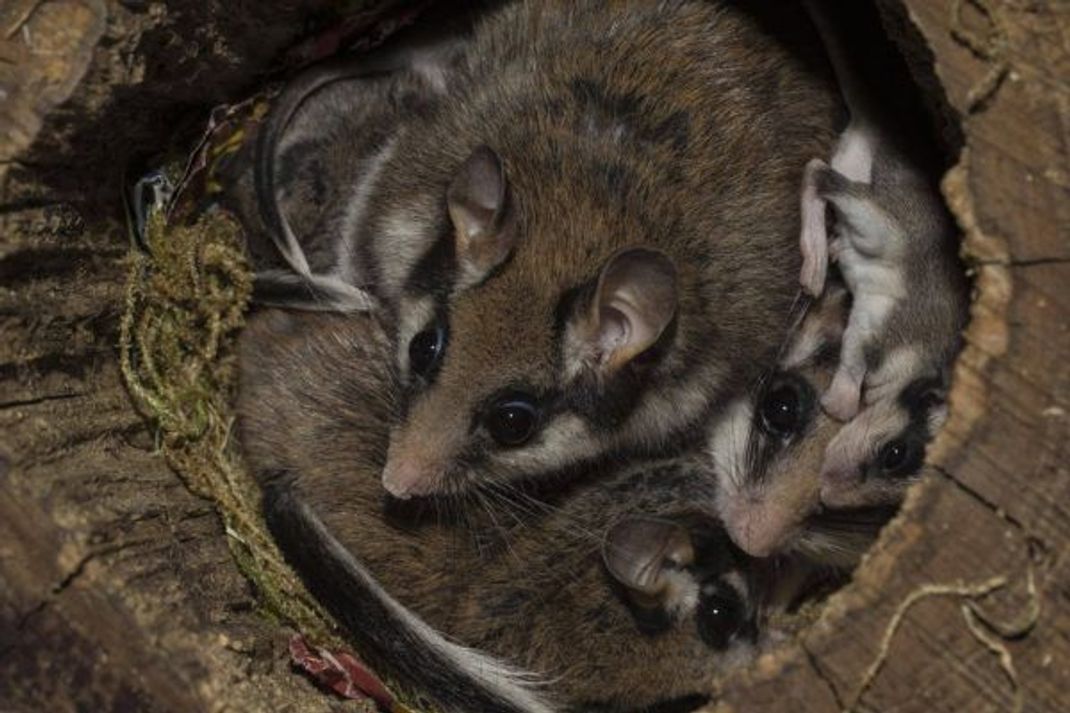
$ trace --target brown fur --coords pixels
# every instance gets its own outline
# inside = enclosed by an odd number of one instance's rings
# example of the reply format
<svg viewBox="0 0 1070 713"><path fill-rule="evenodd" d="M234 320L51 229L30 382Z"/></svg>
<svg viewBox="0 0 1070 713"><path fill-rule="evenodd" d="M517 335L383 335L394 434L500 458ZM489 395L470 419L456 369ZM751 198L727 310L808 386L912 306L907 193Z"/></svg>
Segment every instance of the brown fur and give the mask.
<svg viewBox="0 0 1070 713"><path fill-rule="evenodd" d="M626 702L628 708L707 690L710 679L728 666L746 660L752 648L741 640L724 652L714 651L698 636L694 620L679 620L656 634L641 634L636 619L602 566L602 534L618 519L636 514L708 519L714 482L682 461L620 469L572 487L544 506L516 491L506 491L483 512L467 507L467 515L485 520L487 537L474 541L449 528L387 508L377 479L384 457L393 390L388 341L372 318L363 316L293 315L274 311L255 316L242 338L242 379L239 403L240 432L250 466L264 480L291 479L297 495L314 509L332 533L379 578L386 589L434 626L465 643L505 657L555 680L555 689L571 702Z"/></svg>
<svg viewBox="0 0 1070 713"><path fill-rule="evenodd" d="M356 236L340 236L359 248L369 284L392 308L389 330L405 336L396 345L368 317L267 314L255 319L244 339L241 430L251 463L261 477L289 480L330 529L404 603L446 633L554 677L570 701L621 700L637 705L698 690L733 657L709 650L686 620L655 636L639 633L633 613L611 587L600 558L600 536L618 517L635 513L710 517L712 481L674 460L664 468L600 472L585 467L547 499L551 511L527 500L481 512L479 499L522 498L514 481L620 451L660 452L774 357L796 292L798 211L794 198L806 157L829 152L840 107L829 79L780 45L750 14L728 3L690 1L586 3L532 1L509 4L478 28L466 59L434 114L407 117ZM676 316L647 361L636 358L605 384L566 380L563 324L587 311L601 268L612 254L634 245L666 253L676 268ZM469 288L453 292L450 271L421 274L446 235L446 268L453 248L445 194L460 165L481 144L489 145L504 163L515 246L507 260ZM387 442L436 445L460 499L439 503L438 516L453 502L471 528L443 528L415 515L426 503L386 503L378 477L388 456ZM451 330L445 360L433 383L422 389L390 366L420 324L413 325L414 303L441 302ZM479 422L488 397L520 386L548 402L543 429L528 445L506 450L492 445ZM401 416L401 425L388 437L390 420Z"/></svg>
<svg viewBox="0 0 1070 713"><path fill-rule="evenodd" d="M830 446L848 427L824 413L817 400L831 381L848 308L847 293L842 285L835 284L810 308L776 372L766 383L783 383L787 378L809 393L809 408L799 430L784 440L763 430L759 413L770 387L762 385L736 400L712 423L707 449L718 479L717 499L719 516L735 543L751 555L761 557L788 554L801 554L821 565L853 567L904 497L907 486L918 478L914 471L898 479L882 478L879 473L869 473L852 500L830 498L822 477ZM862 457L856 468L869 472L877 450L908 424L901 423L890 432L875 430L870 436L873 452Z"/></svg>
<svg viewBox="0 0 1070 713"><path fill-rule="evenodd" d="M479 285L446 298L450 338L442 368L430 386L413 390L390 457L405 457L414 449L444 471L449 490L477 482L529 476L575 463L613 449L661 450L724 395L728 386L754 376L753 365L767 359L779 343L796 290L798 213L794 198L806 157L830 150L840 108L832 84L767 35L752 16L723 2L573 2L513 2L478 26L464 66L438 112L407 125L391 164L385 169L359 242L369 244L378 281L374 289L398 303L402 331L406 330L406 300L414 299L411 272L397 269L398 256L426 254L449 228L443 205L446 184L475 146L489 144L504 161L518 236L511 258ZM562 297L575 293L582 304L608 257L628 246L650 246L665 252L678 268L678 317L653 364L631 365L606 384L576 383L564 377L570 356L561 349L561 322L577 314ZM529 444L514 448L498 448L480 427L489 396L514 387L534 392L550 403L542 429Z"/></svg>
<svg viewBox="0 0 1070 713"><path fill-rule="evenodd" d="M442 56L442 87L431 87L426 76L402 67L386 78L337 81L308 98L280 139L278 199L301 239L313 270L340 270L387 301L398 317L399 365L406 392L389 459L434 472L439 492L478 483L536 476L620 449L662 453L735 385L751 380L779 343L796 290L798 211L793 198L805 158L830 150L841 107L812 32L800 10L775 2L555 2L514 1L486 14L472 34ZM568 347L562 322L582 322L602 265L618 250L635 245L657 248L676 265L677 315L646 363L624 363L606 378L573 368L580 355ZM509 225L516 243L508 260L480 280L458 280L446 205L447 188L474 147L487 144L502 158L508 183ZM491 396L512 388L536 395L545 407L540 431L524 446L498 446L481 426ZM414 383L406 371L406 345L434 311L446 314L450 336L442 368L431 384ZM373 185L361 184L369 159L389 142L393 147ZM249 213L248 184L238 176L231 202ZM364 218L352 226L344 219L347 209L366 198Z"/></svg>
<svg viewBox="0 0 1070 713"><path fill-rule="evenodd" d="M835 288L810 308L779 367L747 394L733 401L711 425L707 448L719 482L717 497L719 515L733 539L743 550L754 556L767 557L796 549L805 537L807 520L820 506L820 473L827 445L839 430L840 424L821 411L817 398L831 380L833 365L827 360L831 348L836 347L846 319L847 293L841 288ZM785 383L795 384L809 392L804 428L785 441L763 431L760 412L767 394Z"/></svg>

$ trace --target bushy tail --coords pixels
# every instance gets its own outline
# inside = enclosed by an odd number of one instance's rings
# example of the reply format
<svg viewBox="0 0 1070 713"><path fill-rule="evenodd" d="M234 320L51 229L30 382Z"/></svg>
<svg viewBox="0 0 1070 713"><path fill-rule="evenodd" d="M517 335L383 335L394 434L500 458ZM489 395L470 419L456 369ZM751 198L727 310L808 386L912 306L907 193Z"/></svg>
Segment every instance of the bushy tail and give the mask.
<svg viewBox="0 0 1070 713"><path fill-rule="evenodd" d="M867 88L861 60L865 53L852 54L849 50L844 19L850 16L850 6L856 3L840 0L803 0L804 5L812 20L824 45L845 102L849 110L852 123L873 124L880 116L880 108L874 104L875 98L872 91Z"/></svg>
<svg viewBox="0 0 1070 713"><path fill-rule="evenodd" d="M362 654L367 656L375 666L432 702L443 713L553 713L556 709L537 691L541 679L477 651L451 642L390 596L363 565L330 534L320 519L289 487L280 484L265 491L265 511L268 524L291 564L300 574L313 594L346 628Z"/></svg>

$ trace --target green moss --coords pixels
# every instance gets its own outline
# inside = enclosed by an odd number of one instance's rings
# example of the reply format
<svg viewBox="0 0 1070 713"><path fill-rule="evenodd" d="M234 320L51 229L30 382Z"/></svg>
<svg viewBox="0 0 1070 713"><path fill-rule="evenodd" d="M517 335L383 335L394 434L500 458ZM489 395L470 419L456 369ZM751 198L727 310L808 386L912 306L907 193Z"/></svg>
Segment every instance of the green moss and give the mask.
<svg viewBox="0 0 1070 713"><path fill-rule="evenodd" d="M243 256L241 227L223 211L213 211L189 226L167 224L162 212L153 213L146 226L145 251L131 251L120 340L121 367L126 385L140 411L156 424L160 451L191 491L215 504L225 526L228 544L239 570L255 587L265 615L300 632L317 645L348 649L334 621L313 599L277 549L260 514L258 487L243 465L238 444L232 439L234 420L232 409L237 383L236 342L252 292L252 275ZM414 709L395 702L394 713L413 713Z"/></svg>
<svg viewBox="0 0 1070 713"><path fill-rule="evenodd" d="M276 548L259 513L257 485L243 467L238 449L232 438L233 415L230 408L238 379L234 347L252 291L252 277L243 257L240 227L222 212L209 213L192 226L169 226L159 211L149 219L145 237L147 252L132 252L121 330L121 367L128 388L139 408L157 424L159 449L193 492L215 503L224 523L230 548L242 573L254 584L267 611L318 642L340 644L330 619L312 600Z"/></svg>

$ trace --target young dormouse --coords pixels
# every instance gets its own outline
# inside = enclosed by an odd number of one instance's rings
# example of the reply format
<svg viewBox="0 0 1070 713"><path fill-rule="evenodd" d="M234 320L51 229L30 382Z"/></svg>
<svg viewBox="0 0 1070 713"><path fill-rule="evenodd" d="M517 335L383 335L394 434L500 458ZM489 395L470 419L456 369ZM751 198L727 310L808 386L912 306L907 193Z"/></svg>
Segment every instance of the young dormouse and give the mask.
<svg viewBox="0 0 1070 713"><path fill-rule="evenodd" d="M540 672L551 672L579 710L632 710L693 703L708 693L716 677L753 659L758 643L756 593L750 575L750 561L734 547L708 506L713 481L689 459L677 458L616 468L584 482L517 527L500 553L479 567L481 581L465 599L471 611L456 631L462 639ZM500 623L488 629L487 620Z"/></svg>
<svg viewBox="0 0 1070 713"><path fill-rule="evenodd" d="M616 580L642 629L652 631L690 621L711 647L724 648L734 638L747 635L754 625L753 596L746 569L732 562L734 549L717 522L709 517L676 518L665 515L658 517L642 514L630 514L614 522L605 533L602 554L607 572ZM687 507L687 503L675 502L677 508Z"/></svg>
<svg viewBox="0 0 1070 713"><path fill-rule="evenodd" d="M714 674L749 658L755 636L747 564L699 503L711 503L712 481L698 469L681 467L679 459L658 465L643 464L572 481L544 502L509 486L472 497L489 508L463 507L463 515L490 523L479 538L458 537L458 530L414 515L409 504L383 497L379 475L386 454L389 417L396 405L389 341L369 315L290 314L274 310L254 317L242 338L239 426L248 462L264 486L266 517L280 547L316 596L347 627L361 654L381 671L412 687L444 711L542 711L555 709L551 700L583 710L622 710L673 700L678 707L700 700ZM692 578L696 586L668 590L661 584L675 572ZM627 523L639 517L659 519L660 527L642 529ZM514 666L526 667L538 677L523 677Z"/></svg>
<svg viewBox="0 0 1070 713"><path fill-rule="evenodd" d="M438 532L407 534L388 525L383 515L379 481L390 420L396 408L396 384L390 359L393 350L383 329L372 314L303 314L271 309L253 317L242 335L240 356L239 431L246 459L263 488L266 520L283 553L305 581L313 595L345 626L361 655L405 690L418 695L442 712L463 713L475 710L514 713L548 713L555 709L541 691L536 677L442 635L406 606L406 601L450 601L439 590L433 562L424 551L452 552L455 540ZM345 511L369 538L359 560L334 537L319 513L334 515ZM397 574L385 580L405 598L394 597L377 575Z"/></svg>
<svg viewBox="0 0 1070 713"><path fill-rule="evenodd" d="M779 367L768 374L751 393L733 402L713 425L706 445L717 478L716 509L734 543L756 558L796 552L822 564L844 567L854 565L891 515L922 467L926 444L938 429L945 410L922 389L913 385L888 404L864 411L856 419L868 418L860 430L853 420L845 425L827 415L820 407L820 396L833 378L849 304L844 287L831 283L811 307L791 340ZM851 477L828 479L829 464L835 464Z"/></svg>
<svg viewBox="0 0 1070 713"><path fill-rule="evenodd" d="M938 400L947 386L947 376L966 317L967 289L964 273L958 261L955 227L929 171L919 138L893 118L902 112L896 107L882 107L874 92L867 88L844 49L844 32L833 23L834 12L824 0L808 0L807 4L822 35L851 113L851 122L839 140L829 165L816 158L807 165L802 192L803 226L801 244L804 259L800 282L814 297L821 292L830 254L854 297L836 373L822 400L823 408L840 421L852 420L863 409L863 417L853 421L830 449L829 478L844 479L849 462L856 461L861 443L874 428L897 430L905 424L911 404ZM827 245L826 204L835 216L834 240Z"/></svg>
<svg viewBox="0 0 1070 713"><path fill-rule="evenodd" d="M392 433L382 482L398 498L454 492L476 485L514 481L573 466L614 450L658 451L669 446L774 351L785 328L796 286L798 213L791 202L806 158L830 150L839 106L832 84L767 33L755 14L799 12L780 3L738 4L700 1L599 3L521 0L489 13L477 26L456 65L445 70L447 91L431 112L406 117L372 184L351 185L338 203L363 205L360 221L345 222L339 240L350 246L369 291L386 304L397 327L397 367L404 391L400 421Z"/></svg>

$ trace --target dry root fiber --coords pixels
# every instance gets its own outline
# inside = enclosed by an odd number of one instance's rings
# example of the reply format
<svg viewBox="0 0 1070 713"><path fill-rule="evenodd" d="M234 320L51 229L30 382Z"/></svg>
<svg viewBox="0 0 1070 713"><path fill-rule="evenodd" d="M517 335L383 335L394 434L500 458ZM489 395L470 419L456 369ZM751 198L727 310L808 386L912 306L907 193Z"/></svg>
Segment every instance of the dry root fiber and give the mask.
<svg viewBox="0 0 1070 713"><path fill-rule="evenodd" d="M863 695L876 679L889 655L893 639L909 610L923 600L934 597L953 597L960 600L960 610L966 625L972 636L998 658L999 665L1006 675L1014 693L1013 713L1020 713L1024 706L1021 684L1006 641L1021 638L1034 628L1040 616L1040 599L1036 588L1034 571L1031 566L1027 575L1027 591L1029 605L1020 622L1002 623L991 619L980 608L978 601L1008 586L1008 579L1002 575L977 584L926 584L916 589L899 604L882 637L877 655L848 699L844 713L853 713Z"/></svg>
<svg viewBox="0 0 1070 713"><path fill-rule="evenodd" d="M145 238L147 252L132 250L121 331L121 367L127 386L140 410L157 424L158 448L192 492L215 503L225 525L229 546L242 572L254 583L267 612L319 642L338 643L329 620L305 591L276 548L258 511L259 497L255 483L242 466L238 448L232 437L233 417L230 407L236 384L237 366L233 348L251 292L252 279L242 254L240 228L231 218L219 213L207 215L190 227L168 225L160 211L149 217Z"/></svg>
<svg viewBox="0 0 1070 713"><path fill-rule="evenodd" d="M234 419L231 408L236 387L238 367L234 347L252 291L252 276L243 256L241 228L230 216L218 211L204 215L192 226L168 224L161 210L149 216L143 238L145 250L132 250L120 337L121 367L126 384L140 410L157 425L158 449L192 492L213 502L224 523L228 544L240 570L255 585L265 614L301 632L301 647L307 636L318 656L330 661L348 645L338 635L332 618L314 601L276 547L259 512L259 488L244 467L233 434ZM348 697L363 698L368 686L347 686L368 673L357 660L345 653L352 664L318 672L309 666L312 654L294 660L324 685ZM382 694L373 698L392 713L413 713L411 709L380 687ZM371 697L359 701L368 713L379 710Z"/></svg>

